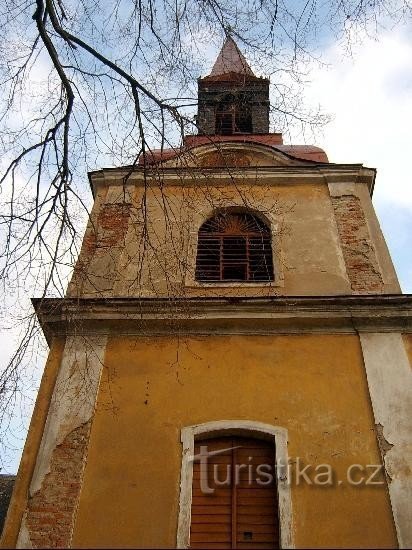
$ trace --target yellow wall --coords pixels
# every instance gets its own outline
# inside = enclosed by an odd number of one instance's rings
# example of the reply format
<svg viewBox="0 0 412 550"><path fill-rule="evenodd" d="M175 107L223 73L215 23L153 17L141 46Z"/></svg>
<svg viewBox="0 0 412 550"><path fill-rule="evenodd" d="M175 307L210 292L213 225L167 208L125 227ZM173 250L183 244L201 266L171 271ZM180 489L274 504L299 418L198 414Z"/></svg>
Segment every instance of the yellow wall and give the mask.
<svg viewBox="0 0 412 550"><path fill-rule="evenodd" d="M214 336L194 338L112 338L108 344L96 415L92 427L89 453L72 546L119 547L174 547L176 539L181 458L180 429L185 426L208 421L226 419L251 419L287 428L289 432L289 457L300 457L305 464L331 463L338 478L345 479L347 467L353 464L380 464L359 341L355 335L297 335L293 336ZM352 487L345 484L338 487L292 486L295 533L297 547L396 547L396 540L386 486L368 487Z"/></svg>

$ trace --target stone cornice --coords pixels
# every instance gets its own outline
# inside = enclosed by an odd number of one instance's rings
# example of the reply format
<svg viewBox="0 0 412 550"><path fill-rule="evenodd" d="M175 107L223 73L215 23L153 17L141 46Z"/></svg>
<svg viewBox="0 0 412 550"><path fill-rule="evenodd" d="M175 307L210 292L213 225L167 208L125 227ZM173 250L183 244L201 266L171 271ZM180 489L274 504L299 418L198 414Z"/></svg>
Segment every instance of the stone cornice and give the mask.
<svg viewBox="0 0 412 550"><path fill-rule="evenodd" d="M89 173L89 181L95 197L98 186L113 185L125 185L144 186L161 181L163 185L178 186L193 185L193 181L198 186L204 184L210 186L212 179L214 187L220 184L227 185L227 180L240 178L255 185L259 185L261 179L265 185L284 183L296 183L312 181L366 183L371 194L374 186L376 170L372 168L367 168L360 164L316 164L303 162L302 165L281 166L235 167L171 167L167 168L162 166L145 170L141 167L105 168L101 170Z"/></svg>
<svg viewBox="0 0 412 550"><path fill-rule="evenodd" d="M93 333L149 335L176 333L185 334L251 334L342 333L373 332L412 332L412 295L345 295L347 296L251 298L247 297L229 298L180 298L172 299L150 298L85 298L81 299L67 298L61 299L49 298L32 300L39 320L48 341L54 336L81 331L86 334Z"/></svg>

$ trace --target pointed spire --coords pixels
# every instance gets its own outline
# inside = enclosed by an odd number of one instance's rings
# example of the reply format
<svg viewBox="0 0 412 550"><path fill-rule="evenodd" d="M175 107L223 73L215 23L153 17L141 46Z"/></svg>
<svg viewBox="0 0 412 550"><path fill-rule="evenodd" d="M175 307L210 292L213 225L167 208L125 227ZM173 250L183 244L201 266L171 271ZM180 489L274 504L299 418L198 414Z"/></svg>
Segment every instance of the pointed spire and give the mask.
<svg viewBox="0 0 412 550"><path fill-rule="evenodd" d="M228 36L216 60L209 76L216 76L231 73L237 73L246 75L255 76L242 53L240 51L234 40L229 36Z"/></svg>

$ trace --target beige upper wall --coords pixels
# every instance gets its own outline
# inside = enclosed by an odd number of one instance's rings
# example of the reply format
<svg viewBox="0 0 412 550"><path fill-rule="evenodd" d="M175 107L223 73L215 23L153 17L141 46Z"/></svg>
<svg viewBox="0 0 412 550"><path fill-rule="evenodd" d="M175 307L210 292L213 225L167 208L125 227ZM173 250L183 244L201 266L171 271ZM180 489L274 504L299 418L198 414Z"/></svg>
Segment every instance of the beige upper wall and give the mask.
<svg viewBox="0 0 412 550"><path fill-rule="evenodd" d="M309 167L306 175L302 170L271 173L263 169L245 173L233 172L232 177L227 177L227 170L220 170L219 175L201 173L181 178L178 172L159 175L145 183L131 176L125 188L120 174L104 172L96 173L96 201L75 275L68 291L69 296L135 296L156 297L160 296L239 295L329 295L350 294L354 288L346 265L332 200L337 195L348 192L339 182L328 186L328 176ZM218 208L243 207L262 213L270 223L273 237L275 280L272 284L203 285L194 281L197 235L200 225ZM371 270L379 270L383 281L382 292L393 293L401 292L391 260L373 210L366 183L356 182L353 175L352 192L361 202L365 218L363 222L368 239L367 245L375 259ZM355 245L361 247L366 245L362 242Z"/></svg>

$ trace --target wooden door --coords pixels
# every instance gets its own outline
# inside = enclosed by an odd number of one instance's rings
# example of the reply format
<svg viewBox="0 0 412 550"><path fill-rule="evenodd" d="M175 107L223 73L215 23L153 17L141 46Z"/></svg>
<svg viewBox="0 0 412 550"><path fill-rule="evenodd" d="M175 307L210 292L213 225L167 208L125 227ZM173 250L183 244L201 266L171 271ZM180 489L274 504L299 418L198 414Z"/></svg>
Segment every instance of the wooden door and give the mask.
<svg viewBox="0 0 412 550"><path fill-rule="evenodd" d="M274 445L262 440L239 437L223 437L198 441L195 445L195 455L199 455L203 446L203 453L208 453L207 462L203 461L203 467L197 459L193 466L193 482L190 541L190 548L230 549L236 548L279 549L279 529Z"/></svg>

